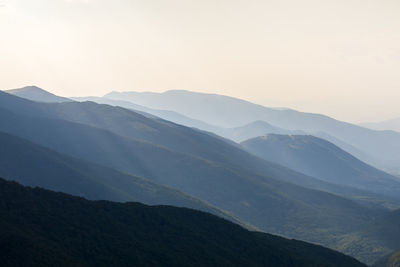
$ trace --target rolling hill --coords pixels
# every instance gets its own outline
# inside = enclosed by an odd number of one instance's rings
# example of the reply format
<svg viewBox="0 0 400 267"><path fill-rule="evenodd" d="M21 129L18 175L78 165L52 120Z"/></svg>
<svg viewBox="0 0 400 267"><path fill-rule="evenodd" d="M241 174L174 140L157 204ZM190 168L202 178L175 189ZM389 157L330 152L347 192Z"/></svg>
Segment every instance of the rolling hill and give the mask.
<svg viewBox="0 0 400 267"><path fill-rule="evenodd" d="M209 214L193 210L163 206L152 207L137 203L129 203L121 204L104 201L90 201L80 198L36 188L23 187L13 182L7 182L0 179L0 250L0 260L3 266L114 266L275 266L366 266L349 257L328 249L298 241L285 239L271 235L247 231L239 226Z"/></svg>
<svg viewBox="0 0 400 267"><path fill-rule="evenodd" d="M329 182L353 187L365 190L369 190L378 194L389 195L395 198L399 198L400 184L400 179L370 166L354 157L328 141L309 135L281 135L270 134L248 140L240 143L246 150L266 160L271 161L308 175L322 179Z"/></svg>

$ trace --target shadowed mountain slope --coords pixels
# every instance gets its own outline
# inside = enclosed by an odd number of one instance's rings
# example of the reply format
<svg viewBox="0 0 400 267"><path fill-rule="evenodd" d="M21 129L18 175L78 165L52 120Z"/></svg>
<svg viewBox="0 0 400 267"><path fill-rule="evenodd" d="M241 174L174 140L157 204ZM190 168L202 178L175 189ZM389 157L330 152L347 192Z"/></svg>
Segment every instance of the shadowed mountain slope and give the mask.
<svg viewBox="0 0 400 267"><path fill-rule="evenodd" d="M364 190L369 190L379 194L384 194L399 198L400 186L400 179L372 167L359 160L328 141L309 135L281 135L269 134L242 142L241 145L248 151L266 160L274 162L311 176L318 177L332 183L355 187Z"/></svg>
<svg viewBox="0 0 400 267"><path fill-rule="evenodd" d="M352 258L322 247L261 233L247 231L240 227L227 221L206 213L187 209L164 206L147 206L137 203L120 204L104 201L91 201L45 190L23 187L15 183L0 180L0 250L0 260L3 266L130 266L289 266L365 266Z"/></svg>
<svg viewBox="0 0 400 267"><path fill-rule="evenodd" d="M246 225L235 218L203 201L182 193L178 191L155 183L149 180L121 173L117 171L64 155L17 137L0 132L0 176L13 180L28 186L37 186L56 191L59 191L94 200L107 200L123 202L130 201L136 201L152 205L159 205L161 204L192 208L213 213L219 216L225 217L240 224Z"/></svg>

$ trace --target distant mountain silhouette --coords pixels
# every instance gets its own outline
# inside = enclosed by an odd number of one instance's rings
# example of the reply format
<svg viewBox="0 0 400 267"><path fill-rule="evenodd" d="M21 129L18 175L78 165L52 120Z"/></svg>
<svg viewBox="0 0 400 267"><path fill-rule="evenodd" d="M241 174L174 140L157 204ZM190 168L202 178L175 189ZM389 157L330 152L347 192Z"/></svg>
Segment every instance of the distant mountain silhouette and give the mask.
<svg viewBox="0 0 400 267"><path fill-rule="evenodd" d="M360 126L376 130L390 130L398 132L400 132L400 118L395 118L393 119L387 120L379 122L365 123L360 124Z"/></svg>
<svg viewBox="0 0 400 267"><path fill-rule="evenodd" d="M368 165L331 143L322 139L308 135L281 135L269 134L261 137L253 138L241 143L246 150L266 160L271 161L290 168L305 174L322 179L329 182L354 187L365 190L369 190L379 194L389 195L399 198L400 184L400 179L372 167Z"/></svg>
<svg viewBox="0 0 400 267"><path fill-rule="evenodd" d="M343 142L351 145L364 153L356 156L369 155L360 159L380 168L395 169L400 169L400 133L375 131L355 125L330 118L324 115L300 112L288 109L277 109L269 108L236 98L221 95L198 93L181 90L174 90L163 93L112 92L104 96L107 98L130 101L134 103L155 109L167 109L210 124L226 128L233 127L239 127L258 120L267 122L277 127L289 130L300 130L310 134L317 132L323 132L328 134Z"/></svg>
<svg viewBox="0 0 400 267"><path fill-rule="evenodd" d="M55 95L36 86L27 86L22 88L16 89L6 90L7 93L34 101L40 102L57 103L65 102L69 102L74 101L68 98L62 97Z"/></svg>
<svg viewBox="0 0 400 267"><path fill-rule="evenodd" d="M334 251L318 246L261 233L247 231L239 226L209 214L188 209L163 206L152 207L137 203L115 203L104 201L90 201L80 198L37 188L33 189L0 179L0 251L0 261L4 267L13 266L198 266L327 266L353 267L365 266L354 259Z"/></svg>

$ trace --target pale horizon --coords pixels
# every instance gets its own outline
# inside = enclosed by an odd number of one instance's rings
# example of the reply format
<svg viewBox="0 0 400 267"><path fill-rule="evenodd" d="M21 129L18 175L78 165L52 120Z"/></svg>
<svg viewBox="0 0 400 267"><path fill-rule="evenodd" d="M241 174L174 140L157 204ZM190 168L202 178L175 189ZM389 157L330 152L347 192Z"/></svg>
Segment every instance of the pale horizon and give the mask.
<svg viewBox="0 0 400 267"><path fill-rule="evenodd" d="M400 117L398 101L400 97L400 3L392 0L376 1L343 0L322 2L310 0L299 2L294 0L276 1L229 1L225 0L196 2L177 0L163 1L55 0L2 0L0 4L0 32L2 39L0 46L0 70L2 74L0 89L4 90L34 85L61 96L100 96L112 91L143 91L162 92L170 90L182 90L227 95L270 107L284 107L306 112L323 114L339 120L356 123L379 121Z"/></svg>

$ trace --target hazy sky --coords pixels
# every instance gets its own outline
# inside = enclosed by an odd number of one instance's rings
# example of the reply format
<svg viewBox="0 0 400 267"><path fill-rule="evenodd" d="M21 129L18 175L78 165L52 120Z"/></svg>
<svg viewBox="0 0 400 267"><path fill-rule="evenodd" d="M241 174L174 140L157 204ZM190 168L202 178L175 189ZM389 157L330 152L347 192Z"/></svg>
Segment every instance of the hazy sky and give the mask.
<svg viewBox="0 0 400 267"><path fill-rule="evenodd" d="M182 89L231 95L269 106L285 106L304 111L323 113L343 120L355 122L377 120L400 116L400 0L109 0L0 0L0 89L9 89L34 84L60 95L69 96L102 95L112 90L161 91L172 89Z"/></svg>

